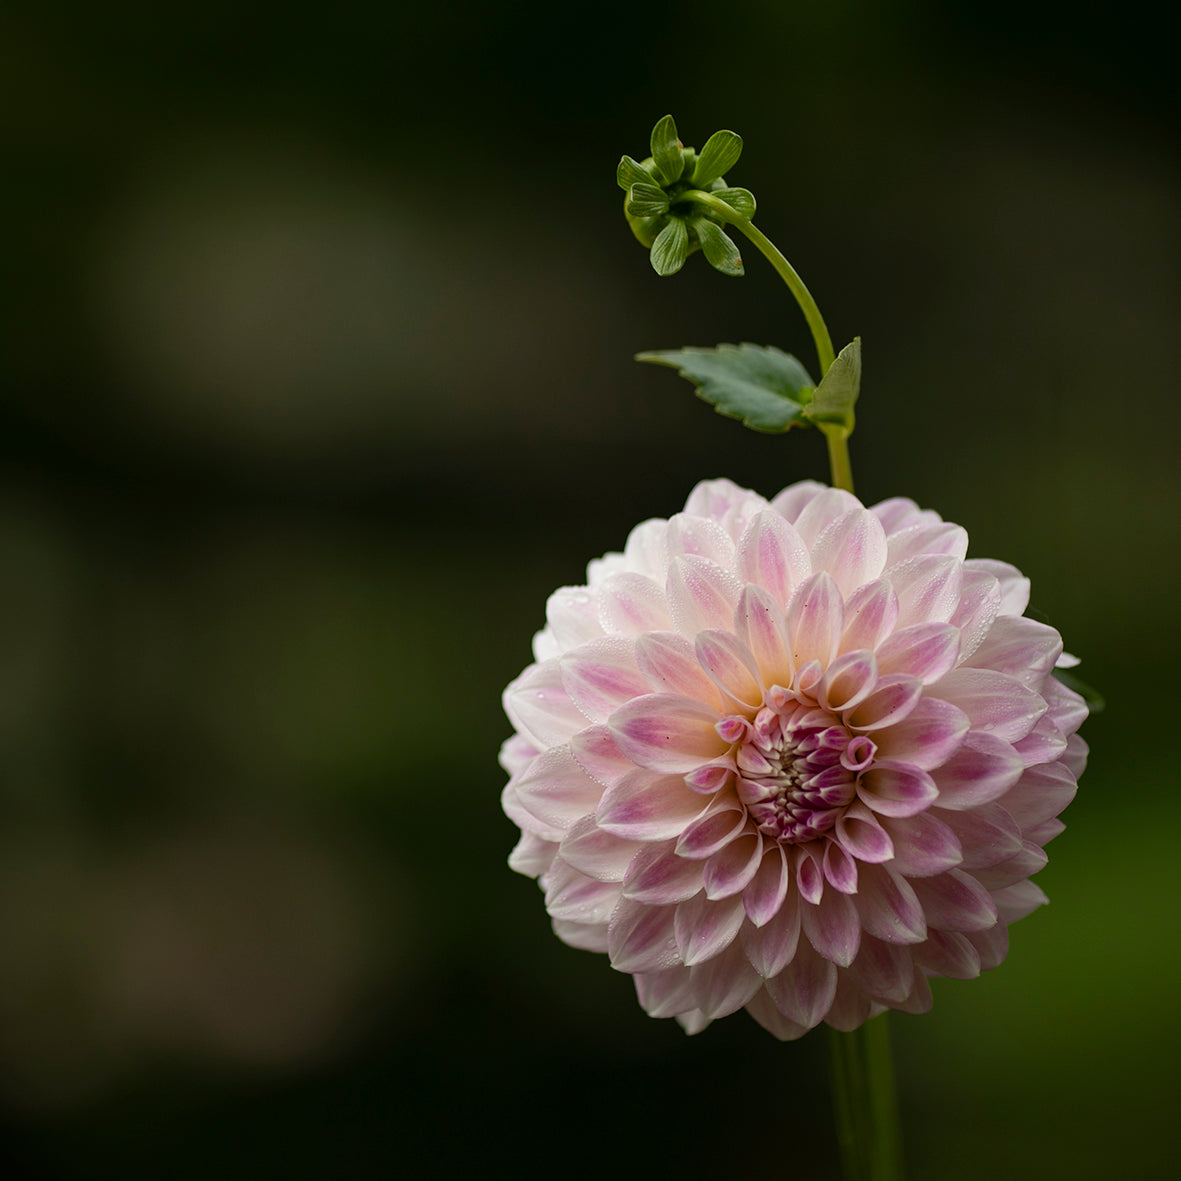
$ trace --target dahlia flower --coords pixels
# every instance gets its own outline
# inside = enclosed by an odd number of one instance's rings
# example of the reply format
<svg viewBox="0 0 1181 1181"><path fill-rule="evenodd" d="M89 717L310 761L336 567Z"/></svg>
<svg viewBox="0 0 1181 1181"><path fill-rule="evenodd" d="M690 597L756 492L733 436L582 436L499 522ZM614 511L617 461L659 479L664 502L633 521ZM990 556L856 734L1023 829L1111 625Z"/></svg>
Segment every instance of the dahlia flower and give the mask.
<svg viewBox="0 0 1181 1181"><path fill-rule="evenodd" d="M516 732L503 746L504 810L522 831L509 865L539 879L556 934L573 947L607 953L613 968L633 975L640 1003L652 1017L676 1017L690 1033L742 1007L779 1039L794 1039L821 1022L848 1031L886 1008L918 1013L930 1008L930 977L973 978L1005 957L1008 925L1046 901L1030 877L1047 861L1042 847L1064 827L1056 817L1074 795L1087 750L1077 733L1087 706L1051 674L1056 664L1070 663L1055 629L1024 616L1030 584L1013 566L966 556L966 531L903 498L865 508L852 494L805 481L769 501L722 479L699 484L679 515L638 525L623 550L589 563L586 585L555 591L530 664L505 692L503 704Z"/></svg>

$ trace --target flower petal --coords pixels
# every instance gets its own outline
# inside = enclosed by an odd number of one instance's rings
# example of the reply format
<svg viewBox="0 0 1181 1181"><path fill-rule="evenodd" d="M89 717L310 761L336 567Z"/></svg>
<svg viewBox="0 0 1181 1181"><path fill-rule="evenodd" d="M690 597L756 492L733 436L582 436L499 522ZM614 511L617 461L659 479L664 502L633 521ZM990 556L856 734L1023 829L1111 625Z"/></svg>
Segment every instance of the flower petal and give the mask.
<svg viewBox="0 0 1181 1181"><path fill-rule="evenodd" d="M570 698L591 723L604 723L617 708L632 699L648 692L648 687L637 665L634 642L621 636L604 636L587 642L559 659L563 685Z"/></svg>
<svg viewBox="0 0 1181 1181"><path fill-rule="evenodd" d="M968 716L974 730L982 730L1011 743L1018 741L1026 736L1046 711L1047 706L1043 697L1006 674L987 669L961 667L954 670L928 689L928 695L954 704Z"/></svg>
<svg viewBox="0 0 1181 1181"><path fill-rule="evenodd" d="M544 751L533 761L522 776L513 782L517 802L529 813L563 833L582 817L594 813L603 795L602 785L589 778L573 758L569 747L563 746Z"/></svg>
<svg viewBox="0 0 1181 1181"><path fill-rule="evenodd" d="M714 799L700 816L684 828L676 847L679 856L702 860L714 855L741 834L749 826L745 809L734 800Z"/></svg>
<svg viewBox="0 0 1181 1181"><path fill-rule="evenodd" d="M968 546L968 534L962 527L951 523L936 520L932 522L920 521L899 530L890 532L887 565L891 566L910 558L921 555L952 556L962 561L966 555Z"/></svg>
<svg viewBox="0 0 1181 1181"><path fill-rule="evenodd" d="M878 666L874 653L866 649L859 649L837 657L828 668L818 688L817 700L825 708L835 712L841 712L854 709L874 690L878 679Z"/></svg>
<svg viewBox="0 0 1181 1181"><path fill-rule="evenodd" d="M1021 830L1008 812L998 804L985 804L972 809L959 811L939 811L941 820L954 832L963 851L962 869L972 871L994 866L1015 856L1022 848Z"/></svg>
<svg viewBox="0 0 1181 1181"><path fill-rule="evenodd" d="M777 841L765 842L764 854L755 875L744 891L744 903L748 918L756 928L764 926L778 913L785 903L790 883L790 868L782 846Z"/></svg>
<svg viewBox="0 0 1181 1181"><path fill-rule="evenodd" d="M675 628L690 638L706 628L725 628L732 622L734 606L741 591L741 584L735 576L709 560L694 556L676 557L671 563L666 583L666 592Z"/></svg>
<svg viewBox="0 0 1181 1181"><path fill-rule="evenodd" d="M883 816L894 817L912 816L926 809L938 796L938 790L934 781L928 773L911 764L879 758L858 780L857 795L873 811Z"/></svg>
<svg viewBox="0 0 1181 1181"><path fill-rule="evenodd" d="M676 836L703 811L703 798L687 788L682 778L637 769L603 793L595 813L598 826L617 836L632 840L649 841L667 840Z"/></svg>
<svg viewBox="0 0 1181 1181"><path fill-rule="evenodd" d="M991 559L969 559L964 564L966 569L982 571L998 579L1001 590L1001 602L998 614L1019 616L1023 614L1028 605L1030 590L1030 580L1022 576L1019 570L1007 563Z"/></svg>
<svg viewBox="0 0 1181 1181"><path fill-rule="evenodd" d="M744 833L727 844L705 862L704 871L705 892L708 899L714 900L729 897L744 890L753 878L762 861L763 845L762 836L756 831Z"/></svg>
<svg viewBox="0 0 1181 1181"><path fill-rule="evenodd" d="M571 754L577 764L589 777L605 787L615 786L625 775L635 770L635 764L625 757L616 744L607 725L599 724L582 730L571 739L569 746Z"/></svg>
<svg viewBox="0 0 1181 1181"><path fill-rule="evenodd" d="M942 519L932 510L921 510L915 502L909 498L895 497L878 503L870 509L881 521L888 537L916 525L937 523Z"/></svg>
<svg viewBox="0 0 1181 1181"><path fill-rule="evenodd" d="M710 1019L716 1019L740 1010L763 987L763 979L750 963L740 943L736 939L721 953L705 962L693 964L691 971L695 996L703 1013Z"/></svg>
<svg viewBox="0 0 1181 1181"><path fill-rule="evenodd" d="M636 973L634 977L638 1000L647 1013L654 1018L672 1017L696 1008L692 978L689 969L680 965L660 971Z"/></svg>
<svg viewBox="0 0 1181 1181"><path fill-rule="evenodd" d="M727 697L741 706L756 708L763 702L763 686L760 680L758 667L751 653L731 632L717 629L708 629L698 634L695 643L697 659L711 680Z"/></svg>
<svg viewBox="0 0 1181 1181"><path fill-rule="evenodd" d="M910 883L922 907L929 926L945 930L964 931L987 929L997 922L998 912L991 894L972 876L961 870L953 869L929 878L916 878Z"/></svg>
<svg viewBox="0 0 1181 1181"><path fill-rule="evenodd" d="M744 583L755 584L764 589L780 607L785 606L795 588L812 573L812 564L807 546L792 525L779 512L765 511L753 517L739 543L736 558L737 575Z"/></svg>
<svg viewBox="0 0 1181 1181"><path fill-rule="evenodd" d="M885 533L878 518L865 509L858 507L833 520L817 538L812 548L811 558L814 570L826 570L832 575L842 596L846 598L863 585L878 578L886 564L887 548Z"/></svg>
<svg viewBox="0 0 1181 1181"><path fill-rule="evenodd" d="M1071 802L1077 791L1077 781L1069 769L1061 762L1033 766L1024 771L1015 787L1002 798L1004 808L1023 831L1045 820L1056 816Z"/></svg>
<svg viewBox="0 0 1181 1181"><path fill-rule="evenodd" d="M726 752L728 745L714 731L720 716L716 710L694 699L674 694L649 694L630 701L615 712L609 720L610 731L620 750L637 765L653 771L684 774Z"/></svg>
<svg viewBox="0 0 1181 1181"><path fill-rule="evenodd" d="M960 598L949 622L960 631L960 657L962 662L967 661L985 638L997 619L1002 601L1002 592L998 580L986 572L965 567L962 572Z"/></svg>
<svg viewBox="0 0 1181 1181"><path fill-rule="evenodd" d="M504 709L515 728L526 736L539 749L562 745L587 724L587 720L570 699L564 687L558 661L553 659L541 664L531 665L506 688L503 699Z"/></svg>
<svg viewBox="0 0 1181 1181"><path fill-rule="evenodd" d="M546 616L548 628L562 651L568 650L604 634L599 619L596 597L586 586L580 587L563 587L554 592L546 602Z"/></svg>
<svg viewBox="0 0 1181 1181"><path fill-rule="evenodd" d="M785 1017L806 1029L814 1027L822 1020L831 1006L836 991L837 977L836 966L815 952L808 941L801 940L794 957L782 972L766 981L766 990L776 1007Z"/></svg>
<svg viewBox="0 0 1181 1181"><path fill-rule="evenodd" d="M619 900L620 890L616 883L602 882L583 874L556 856L546 877L546 891L545 900L548 913L554 918L585 924L596 925L607 922Z"/></svg>
<svg viewBox="0 0 1181 1181"><path fill-rule="evenodd" d="M863 804L856 803L848 807L837 821L834 831L837 839L846 852L860 861L879 863L889 860L895 855L894 843L889 832Z"/></svg>
<svg viewBox="0 0 1181 1181"><path fill-rule="evenodd" d="M903 877L888 867L865 863L859 869L860 887L855 900L863 929L878 938L893 944L915 944L925 938L927 930L924 912L912 887Z"/></svg>
<svg viewBox="0 0 1181 1181"><path fill-rule="evenodd" d="M948 978L968 980L976 978L981 972L981 955L968 936L959 932L931 929L925 942L915 949L914 956L919 964L934 974Z"/></svg>
<svg viewBox="0 0 1181 1181"><path fill-rule="evenodd" d="M765 498L724 478L701 481L693 490L687 500L684 512L688 514L709 518L719 523L732 538L740 537L752 518L770 507Z"/></svg>
<svg viewBox="0 0 1181 1181"><path fill-rule="evenodd" d="M933 776L938 786L940 807L955 810L970 809L996 800L1010 790L1024 772L1024 762L1014 751L1010 744L993 735L973 732L965 738L960 749L936 769Z"/></svg>
<svg viewBox="0 0 1181 1181"><path fill-rule="evenodd" d="M737 637L754 658L762 685L789 685L795 670L788 643L783 612L769 592L751 583L743 588L735 611L734 630Z"/></svg>
<svg viewBox="0 0 1181 1181"><path fill-rule="evenodd" d="M889 581L878 579L859 588L846 602L844 614L845 628L840 647L842 653L862 649L872 650L877 648L895 627L899 609L897 596Z"/></svg>
<svg viewBox="0 0 1181 1181"><path fill-rule="evenodd" d="M954 668L960 654L960 631L950 623L925 622L898 630L884 640L876 653L879 672L883 675L903 675L917 678L924 684L932 684Z"/></svg>
<svg viewBox="0 0 1181 1181"><path fill-rule="evenodd" d="M679 513L670 518L665 539L667 556L669 560L679 556L694 556L703 558L725 569L733 568L735 553L735 545L733 540L719 524L703 516L687 513Z"/></svg>
<svg viewBox="0 0 1181 1181"><path fill-rule="evenodd" d="M603 629L606 633L638 636L647 632L671 629L672 623L664 588L651 578L633 571L623 571L611 575L604 580L597 593L599 617Z"/></svg>
<svg viewBox="0 0 1181 1181"><path fill-rule="evenodd" d="M632 860L623 879L623 896L638 902L654 905L669 905L684 901L700 892L703 886L703 865L701 861L682 858L675 853L675 840L646 845Z"/></svg>
<svg viewBox="0 0 1181 1181"><path fill-rule="evenodd" d="M561 842L559 854L564 862L589 877L599 881L617 883L623 880L629 865L637 852L647 847L639 842L621 838L600 828L591 814L577 822Z"/></svg>
<svg viewBox="0 0 1181 1181"><path fill-rule="evenodd" d="M644 676L651 691L658 693L671 693L691 698L711 706L721 706L723 700L717 687L708 677L698 661L694 642L677 633L660 631L646 634L636 641L637 664Z"/></svg>
<svg viewBox="0 0 1181 1181"><path fill-rule="evenodd" d="M850 896L837 890L828 890L817 905L804 905L801 909L802 930L814 949L823 957L841 967L848 967L856 956L860 943L861 923L859 914Z"/></svg>
<svg viewBox="0 0 1181 1181"><path fill-rule="evenodd" d="M898 596L899 610L897 626L901 628L919 622L947 622L960 601L962 563L954 557L922 555L906 560L886 571L885 577L889 580Z"/></svg>
<svg viewBox="0 0 1181 1181"><path fill-rule="evenodd" d="M896 725L913 712L923 695L924 687L921 680L907 676L892 675L880 677L874 690L869 696L843 715L847 725L852 729L874 733Z"/></svg>
<svg viewBox="0 0 1181 1181"><path fill-rule="evenodd" d="M798 533L810 549L814 547L819 537L827 526L845 514L863 508L855 496L843 490L834 488L824 488L811 498L793 522Z"/></svg>
<svg viewBox="0 0 1181 1181"><path fill-rule="evenodd" d="M892 868L909 877L929 877L959 865L964 859L961 842L953 828L929 810L909 817L890 817L881 821L894 844L895 856Z"/></svg>
<svg viewBox="0 0 1181 1181"><path fill-rule="evenodd" d="M674 926L676 944L684 963L689 966L707 961L720 953L733 942L745 918L741 898L737 896L713 902L702 893L677 905Z"/></svg>
<svg viewBox="0 0 1181 1181"><path fill-rule="evenodd" d="M843 600L835 582L827 572L820 572L807 578L796 590L786 610L785 621L795 667L799 669L812 660L817 660L825 668L835 657L843 631Z"/></svg>
<svg viewBox="0 0 1181 1181"><path fill-rule="evenodd" d="M626 972L648 972L665 970L681 963L674 932L674 922L677 907L671 906L651 906L623 898L616 907L609 921L607 937L607 951L612 965L616 970Z"/></svg>
<svg viewBox="0 0 1181 1181"><path fill-rule="evenodd" d="M748 923L743 925L740 931L742 945L751 964L763 977L769 978L779 973L793 957L797 947L801 924L798 894L792 894L771 920L760 928Z"/></svg>
<svg viewBox="0 0 1181 1181"><path fill-rule="evenodd" d="M925 696L904 720L874 734L880 757L926 770L933 770L948 760L961 745L970 728L969 720L961 710L947 702Z"/></svg>
<svg viewBox="0 0 1181 1181"><path fill-rule="evenodd" d="M851 977L869 997L882 1002L899 1002L905 1000L913 988L914 962L912 950L885 942L867 934L863 934L858 955L848 971Z"/></svg>

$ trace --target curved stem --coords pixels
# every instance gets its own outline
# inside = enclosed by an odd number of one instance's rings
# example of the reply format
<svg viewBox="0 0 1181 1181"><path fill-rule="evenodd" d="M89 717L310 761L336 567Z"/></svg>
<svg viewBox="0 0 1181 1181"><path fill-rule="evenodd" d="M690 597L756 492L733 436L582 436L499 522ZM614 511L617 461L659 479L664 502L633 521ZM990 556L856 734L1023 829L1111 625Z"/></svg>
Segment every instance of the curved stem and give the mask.
<svg viewBox="0 0 1181 1181"><path fill-rule="evenodd" d="M679 200L691 200L709 208L719 220L735 227L756 246L784 281L800 306L812 334L816 349L821 379L832 364L835 356L830 336L817 304L801 278L786 258L763 233L724 202L701 190L688 190L680 196Z"/></svg>
<svg viewBox="0 0 1181 1181"><path fill-rule="evenodd" d="M850 1033L829 1030L831 1083L845 1181L903 1181L896 1100L886 1017L882 1015L868 1021Z"/></svg>
<svg viewBox="0 0 1181 1181"><path fill-rule="evenodd" d="M847 436L840 427L822 427L826 439L833 487L853 493L854 491L850 458L848 449Z"/></svg>

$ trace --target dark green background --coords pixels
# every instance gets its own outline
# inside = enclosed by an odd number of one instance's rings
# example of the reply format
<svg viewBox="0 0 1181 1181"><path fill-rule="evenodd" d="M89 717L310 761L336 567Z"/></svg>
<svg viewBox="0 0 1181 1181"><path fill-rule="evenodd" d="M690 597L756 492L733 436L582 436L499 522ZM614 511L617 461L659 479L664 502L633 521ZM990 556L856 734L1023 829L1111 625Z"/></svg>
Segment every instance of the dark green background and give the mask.
<svg viewBox="0 0 1181 1181"><path fill-rule="evenodd" d="M865 378L852 459L863 498L907 494L969 528L973 554L1012 560L1034 579L1034 610L1057 625L1110 706L1086 726L1094 761L1040 880L1053 902L1015 928L1010 962L979 982L937 984L932 1015L893 1020L913 1178L1162 1176L1173 1153L1178 1039L1177 512L1178 94L1170 44L1145 5L1123 4L1100 20L1076 6L872 2L518 6L444 2L417 6L189 3L8 7L0 18L5 237L0 325L0 745L0 1151L14 1178L469 1176L833 1176L822 1037L783 1047L739 1014L694 1039L640 1012L627 977L553 939L535 885L505 868L515 831L499 812L500 689L525 664L546 596L648 516L674 513L698 478L727 475L764 493L826 470L820 438L763 439L715 416L672 375L631 361L638 350L746 339L779 345L814 363L802 317L751 249L745 280L724 279L695 257L675 280L658 280L625 227L613 170L667 110L696 145L721 126L743 133L747 153L730 178L759 196L759 220L813 287L838 344L864 337Z"/></svg>

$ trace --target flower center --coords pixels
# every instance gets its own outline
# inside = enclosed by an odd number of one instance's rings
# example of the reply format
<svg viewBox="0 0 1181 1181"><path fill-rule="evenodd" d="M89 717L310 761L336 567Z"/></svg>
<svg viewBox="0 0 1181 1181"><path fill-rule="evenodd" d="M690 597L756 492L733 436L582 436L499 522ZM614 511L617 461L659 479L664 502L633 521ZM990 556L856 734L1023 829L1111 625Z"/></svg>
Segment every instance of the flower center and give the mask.
<svg viewBox="0 0 1181 1181"><path fill-rule="evenodd" d="M845 808L855 800L857 776L871 765L877 746L864 734L851 734L838 716L810 702L799 700L777 686L768 693L766 704L747 726L736 759L739 775L737 792L760 831L786 844L806 843L833 828Z"/></svg>

